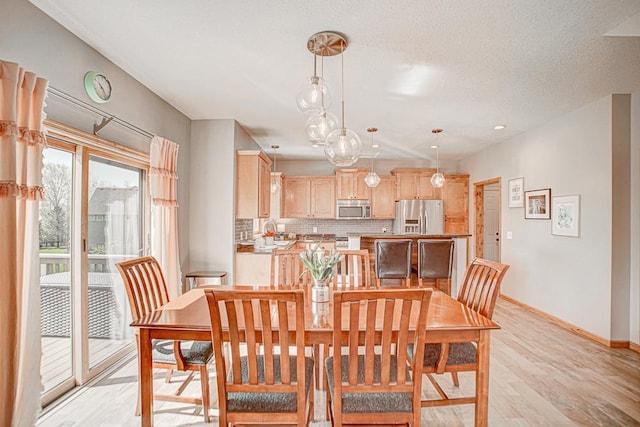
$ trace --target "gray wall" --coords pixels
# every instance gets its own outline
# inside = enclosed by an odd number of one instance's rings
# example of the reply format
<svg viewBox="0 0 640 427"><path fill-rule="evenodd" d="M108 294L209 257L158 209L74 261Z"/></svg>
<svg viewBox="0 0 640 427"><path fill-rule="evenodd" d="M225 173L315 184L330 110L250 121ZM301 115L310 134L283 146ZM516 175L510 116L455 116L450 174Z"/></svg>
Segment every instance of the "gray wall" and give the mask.
<svg viewBox="0 0 640 427"><path fill-rule="evenodd" d="M190 254L190 270L203 270L226 271L228 283L233 283L235 243L235 151L243 149L259 150L259 146L235 120L226 119L224 120L197 120L192 122L191 145L190 185L191 189L189 250Z"/></svg>
<svg viewBox="0 0 640 427"><path fill-rule="evenodd" d="M613 173L614 165L612 129L615 121L624 120L614 114L630 114L620 110L617 96L608 96L503 143L491 147L460 162L460 169L470 173L470 184L496 177L502 177L502 235L512 231L513 240L502 239L502 261L511 265L503 285L504 294L605 339L638 342L638 313L640 305L638 294L638 179L625 194L632 199L629 211L632 220L627 222L626 233L632 236L630 245L619 238L620 230L614 236ZM523 208L508 208L507 189L509 179L523 176L526 190L550 188L553 195L581 194L581 222L579 238L555 236L551 234L551 223L547 220L524 220ZM637 178L638 170L638 94L632 94L634 108L631 114L631 126L634 130L631 144L634 148L635 158L630 168ZM615 252L626 258L622 263L631 266L626 283L618 277L612 266ZM471 231L474 226L474 211L470 208ZM624 209L618 202L616 209ZM631 294L631 305L626 297Z"/></svg>
<svg viewBox="0 0 640 427"><path fill-rule="evenodd" d="M15 62L49 80L51 86L78 98L145 130L173 141L180 145L178 168L178 174L183 178L178 180L179 226L180 242L180 256L183 269L188 257L188 246L185 238L188 234L188 211L189 189L187 175L189 160L190 122L188 118L46 15L26 0L2 0L3 23L0 27L0 60ZM93 123L100 120L97 116L60 100L54 96L48 96L46 111L48 118L65 123L88 132L93 133ZM109 77L113 87L112 99L106 104L94 104L84 92L84 74L88 71L100 71ZM110 124L99 135L139 151L149 152L149 139L115 124Z"/></svg>

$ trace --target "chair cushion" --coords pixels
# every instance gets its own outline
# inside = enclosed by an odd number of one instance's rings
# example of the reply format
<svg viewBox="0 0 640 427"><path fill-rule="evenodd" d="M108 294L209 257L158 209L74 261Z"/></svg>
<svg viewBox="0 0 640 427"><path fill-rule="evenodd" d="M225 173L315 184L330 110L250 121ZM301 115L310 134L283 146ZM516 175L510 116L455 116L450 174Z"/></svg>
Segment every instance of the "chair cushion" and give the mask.
<svg viewBox="0 0 640 427"><path fill-rule="evenodd" d="M375 413L412 412L412 393L403 392L399 393L387 392L373 393L343 393L342 398L342 413ZM325 364L331 400L334 401L334 359L332 355L325 360ZM341 355L341 369L343 382L348 381L348 373L349 355ZM381 360L380 355L376 355L374 359L374 381L380 382ZM364 355L358 355L358 382L364 382ZM397 380L397 357L392 355L390 377L391 381ZM407 369L406 380L411 381L409 369Z"/></svg>
<svg viewBox="0 0 640 427"><path fill-rule="evenodd" d="M186 363L192 365L203 365L209 362L213 354L213 347L211 341L180 341L180 347ZM173 340L152 340L152 358L153 362L168 363L176 363Z"/></svg>
<svg viewBox="0 0 640 427"><path fill-rule="evenodd" d="M297 410L297 393L269 392L229 392L227 395L227 412L263 412L267 413L282 412L295 413ZM305 395L308 395L312 380L314 361L311 357L305 357ZM258 381L264 383L264 355L257 355ZM240 358L241 366L242 382L248 382L249 376L246 356ZM274 379L276 383L280 382L280 355L274 355ZM290 356L290 366L292 379L297 381L297 371L296 356ZM232 381L233 377L233 373L231 369L227 377L227 381Z"/></svg>
<svg viewBox="0 0 640 427"><path fill-rule="evenodd" d="M457 343L450 343L449 355L447 361L447 365L452 366L472 364L476 364L476 355L477 351L475 345L470 342L461 342ZM430 344L426 344L423 367L435 367L440 356L441 348L441 344L428 343ZM413 360L415 354L413 345L412 344L408 346L408 352L411 359Z"/></svg>

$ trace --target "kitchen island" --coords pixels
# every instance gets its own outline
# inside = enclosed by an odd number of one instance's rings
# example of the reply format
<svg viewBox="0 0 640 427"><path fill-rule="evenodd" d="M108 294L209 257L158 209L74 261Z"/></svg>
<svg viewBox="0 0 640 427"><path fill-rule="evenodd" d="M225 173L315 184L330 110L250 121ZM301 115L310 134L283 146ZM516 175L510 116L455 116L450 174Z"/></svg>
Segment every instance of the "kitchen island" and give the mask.
<svg viewBox="0 0 640 427"><path fill-rule="evenodd" d="M453 234L431 235L404 235L389 233L372 234L352 233L348 233L349 245L349 249L365 249L369 251L370 261L373 270L375 266L374 241L381 239L412 239L412 265L417 272L417 241L423 239L450 239L454 241L454 252L451 283L451 292L452 296L456 296L461 285L468 262L468 238L471 234ZM417 285L417 278L414 272L412 279L412 285ZM375 277L375 271L372 271L372 277Z"/></svg>
<svg viewBox="0 0 640 427"><path fill-rule="evenodd" d="M271 276L271 253L274 248L289 249L308 249L319 244L322 249L326 250L335 249L335 242L336 238L335 234L307 234L305 235L298 235L295 239L286 241L280 241L276 240L273 245L259 247L255 247L253 242L245 241L237 242L236 246L235 265L234 270L235 284L243 284L266 285L270 284Z"/></svg>

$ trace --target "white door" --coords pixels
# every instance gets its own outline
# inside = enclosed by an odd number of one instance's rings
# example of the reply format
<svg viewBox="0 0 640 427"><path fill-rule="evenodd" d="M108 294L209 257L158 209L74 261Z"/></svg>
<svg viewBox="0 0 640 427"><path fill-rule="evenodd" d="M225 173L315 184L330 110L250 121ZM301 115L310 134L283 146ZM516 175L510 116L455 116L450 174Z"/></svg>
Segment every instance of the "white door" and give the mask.
<svg viewBox="0 0 640 427"><path fill-rule="evenodd" d="M484 187L484 258L489 260L496 261L500 261L499 248L500 233L499 226L499 189L498 184L492 184Z"/></svg>

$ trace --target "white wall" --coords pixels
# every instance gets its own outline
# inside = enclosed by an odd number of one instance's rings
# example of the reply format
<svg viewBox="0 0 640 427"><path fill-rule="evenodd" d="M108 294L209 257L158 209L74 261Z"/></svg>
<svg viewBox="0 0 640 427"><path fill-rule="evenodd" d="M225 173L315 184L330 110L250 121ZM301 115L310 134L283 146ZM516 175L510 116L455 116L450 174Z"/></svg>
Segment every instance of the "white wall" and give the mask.
<svg viewBox="0 0 640 427"><path fill-rule="evenodd" d="M508 179L524 176L525 190L551 188L552 195L581 194L581 226L579 238L552 236L550 220L524 220L523 208L508 208L508 198L502 197L502 235L512 231L513 240L503 239L502 261L512 266L505 278L502 291L506 295L606 339L611 339L611 300L612 208L611 97L609 96L508 141L494 146L460 162L460 170L470 173L470 183L501 176L503 196L507 194ZM471 200L470 220L473 231L473 200Z"/></svg>
<svg viewBox="0 0 640 427"><path fill-rule="evenodd" d="M49 80L50 85L139 127L149 132L157 134L178 143L181 147L179 152L178 171L179 176L186 177L189 155L190 120L184 115L145 87L27 1L23 0L2 0L1 13L3 18L0 27L0 60L15 62ZM50 95L46 101L48 118L65 123L88 132L93 133L93 123L100 120L97 116ZM84 91L84 74L91 70L104 72L113 84L113 98L106 104L93 104ZM112 123L101 132L100 136L141 151L148 152L150 139ZM184 267L187 256L188 214L188 179L178 179L180 251L181 263Z"/></svg>
<svg viewBox="0 0 640 427"><path fill-rule="evenodd" d="M191 160L189 180L190 186L190 228L189 241L190 271L200 270L226 271L228 283L233 283L235 244L234 228L235 224L235 151L239 149L259 149L258 145L238 123L233 120L198 120L192 122L191 143Z"/></svg>

